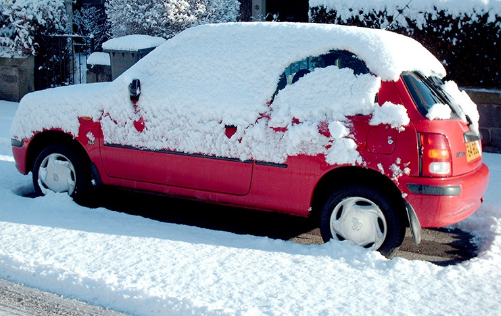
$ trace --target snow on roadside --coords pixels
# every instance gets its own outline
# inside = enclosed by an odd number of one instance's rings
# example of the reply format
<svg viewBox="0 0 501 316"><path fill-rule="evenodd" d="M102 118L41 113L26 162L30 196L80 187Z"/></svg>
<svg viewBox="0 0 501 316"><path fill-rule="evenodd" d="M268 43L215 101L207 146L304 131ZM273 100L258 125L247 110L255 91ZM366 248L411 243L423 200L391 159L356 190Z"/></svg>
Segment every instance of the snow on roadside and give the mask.
<svg viewBox="0 0 501 316"><path fill-rule="evenodd" d="M11 159L9 133L5 125L12 117L16 103L0 102L0 277L12 281L135 315L351 315L371 313L377 315L397 314L402 315L428 314L441 315L496 315L501 308L498 295L501 291L499 263L501 259L501 198L497 193L501 184L501 155L484 154L484 159L491 169L491 181L484 203L476 214L456 225L476 235L480 250L479 256L461 264L444 268L423 261L410 261L400 258L387 260L378 253L361 249L344 241L311 246L261 237L248 236L156 221L102 209L89 209L76 205L65 194L53 194L33 199L20 196L32 190L31 177L18 174Z"/></svg>
<svg viewBox="0 0 501 316"><path fill-rule="evenodd" d="M10 126L15 113L17 109L18 103L4 101L0 101L0 155L5 155L12 156L12 152L10 146L11 142L10 137Z"/></svg>

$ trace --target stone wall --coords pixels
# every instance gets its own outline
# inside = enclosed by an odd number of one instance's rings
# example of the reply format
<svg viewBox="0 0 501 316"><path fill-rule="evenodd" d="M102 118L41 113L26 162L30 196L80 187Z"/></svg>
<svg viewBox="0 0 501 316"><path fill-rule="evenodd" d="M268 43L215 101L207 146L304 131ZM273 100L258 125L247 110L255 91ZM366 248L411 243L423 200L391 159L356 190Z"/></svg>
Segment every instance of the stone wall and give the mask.
<svg viewBox="0 0 501 316"><path fill-rule="evenodd" d="M107 65L92 65L88 64L87 67L87 83L106 82L112 81L111 80L111 66Z"/></svg>
<svg viewBox="0 0 501 316"><path fill-rule="evenodd" d="M501 90L466 89L466 91L474 102L477 104L480 115L480 120L479 124L483 139L482 142L484 147L484 151L501 153Z"/></svg>
<svg viewBox="0 0 501 316"><path fill-rule="evenodd" d="M34 91L34 56L23 58L0 58L0 100L12 101L17 102L27 93Z"/></svg>

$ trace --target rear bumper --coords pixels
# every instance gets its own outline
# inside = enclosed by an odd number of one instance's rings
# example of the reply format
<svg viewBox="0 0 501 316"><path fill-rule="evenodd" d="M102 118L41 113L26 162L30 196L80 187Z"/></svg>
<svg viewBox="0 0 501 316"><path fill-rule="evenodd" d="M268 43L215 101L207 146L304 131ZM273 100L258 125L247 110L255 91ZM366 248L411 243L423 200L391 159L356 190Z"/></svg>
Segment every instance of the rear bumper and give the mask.
<svg viewBox="0 0 501 316"><path fill-rule="evenodd" d="M414 209L423 228L441 227L454 224L466 218L475 212L482 202L482 199L487 187L489 179L489 169L484 163L480 168L470 173L461 176L449 178L435 178L409 177L400 182L402 190L406 194L405 199Z"/></svg>

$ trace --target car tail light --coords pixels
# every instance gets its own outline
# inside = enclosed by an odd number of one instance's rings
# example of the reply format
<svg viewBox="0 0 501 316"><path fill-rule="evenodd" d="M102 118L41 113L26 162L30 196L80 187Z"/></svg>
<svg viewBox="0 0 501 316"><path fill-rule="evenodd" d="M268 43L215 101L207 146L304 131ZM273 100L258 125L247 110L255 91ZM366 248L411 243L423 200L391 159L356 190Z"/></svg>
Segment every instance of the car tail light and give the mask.
<svg viewBox="0 0 501 316"><path fill-rule="evenodd" d="M420 172L421 176L449 176L452 174L451 151L448 141L445 135L441 134L421 133L419 135L420 157L421 166L420 167Z"/></svg>

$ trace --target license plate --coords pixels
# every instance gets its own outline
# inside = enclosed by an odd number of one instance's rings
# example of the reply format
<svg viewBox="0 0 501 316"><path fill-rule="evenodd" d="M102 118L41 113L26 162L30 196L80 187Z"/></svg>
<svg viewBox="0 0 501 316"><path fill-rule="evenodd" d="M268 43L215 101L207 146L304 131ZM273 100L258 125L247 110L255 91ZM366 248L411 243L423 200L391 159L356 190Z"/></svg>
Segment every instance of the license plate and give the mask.
<svg viewBox="0 0 501 316"><path fill-rule="evenodd" d="M477 141L472 142L466 143L466 150L467 162L468 162L477 158L481 156L481 155Z"/></svg>

